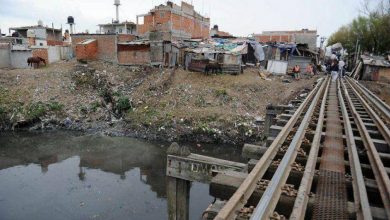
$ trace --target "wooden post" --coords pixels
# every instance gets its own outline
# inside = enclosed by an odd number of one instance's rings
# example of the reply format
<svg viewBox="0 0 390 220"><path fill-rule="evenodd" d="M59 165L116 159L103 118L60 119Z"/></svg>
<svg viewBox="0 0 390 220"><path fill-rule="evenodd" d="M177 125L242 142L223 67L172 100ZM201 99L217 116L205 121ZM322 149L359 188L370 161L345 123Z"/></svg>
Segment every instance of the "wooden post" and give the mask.
<svg viewBox="0 0 390 220"><path fill-rule="evenodd" d="M188 220L189 218L189 201L191 182L189 181L172 177L167 177L167 189L168 211L168 219L171 220Z"/></svg>

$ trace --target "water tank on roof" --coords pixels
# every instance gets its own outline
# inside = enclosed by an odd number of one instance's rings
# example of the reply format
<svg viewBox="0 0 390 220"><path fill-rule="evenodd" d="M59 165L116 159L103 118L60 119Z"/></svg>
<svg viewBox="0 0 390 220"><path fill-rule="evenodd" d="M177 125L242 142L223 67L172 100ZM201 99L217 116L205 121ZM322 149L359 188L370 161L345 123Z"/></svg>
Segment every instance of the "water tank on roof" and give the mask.
<svg viewBox="0 0 390 220"><path fill-rule="evenodd" d="M74 24L74 18L72 16L68 16L67 21L68 24Z"/></svg>
<svg viewBox="0 0 390 220"><path fill-rule="evenodd" d="M38 26L41 27L43 26L43 21L42 20L38 20Z"/></svg>
<svg viewBox="0 0 390 220"><path fill-rule="evenodd" d="M114 5L120 5L120 0L114 0Z"/></svg>

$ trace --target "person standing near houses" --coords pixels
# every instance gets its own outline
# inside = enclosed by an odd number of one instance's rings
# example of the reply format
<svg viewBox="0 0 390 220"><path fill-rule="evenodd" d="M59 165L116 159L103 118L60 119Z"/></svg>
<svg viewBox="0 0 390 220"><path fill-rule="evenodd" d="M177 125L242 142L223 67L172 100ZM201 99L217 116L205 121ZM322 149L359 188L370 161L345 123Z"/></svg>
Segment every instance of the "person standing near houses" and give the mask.
<svg viewBox="0 0 390 220"><path fill-rule="evenodd" d="M331 74L332 80L334 83L337 80L339 72L339 66L337 60L338 59L333 59L330 67Z"/></svg>
<svg viewBox="0 0 390 220"><path fill-rule="evenodd" d="M292 71L294 75L294 78L297 80L301 79L300 78L300 66L299 65L295 65L293 68L293 71Z"/></svg>
<svg viewBox="0 0 390 220"><path fill-rule="evenodd" d="M344 72L345 62L342 60L341 59L338 63L339 71L339 75L340 79L342 77L344 77Z"/></svg>
<svg viewBox="0 0 390 220"><path fill-rule="evenodd" d="M306 67L306 73L310 75L311 76L315 75L314 74L313 70L313 66L311 63L307 65L309 66Z"/></svg>

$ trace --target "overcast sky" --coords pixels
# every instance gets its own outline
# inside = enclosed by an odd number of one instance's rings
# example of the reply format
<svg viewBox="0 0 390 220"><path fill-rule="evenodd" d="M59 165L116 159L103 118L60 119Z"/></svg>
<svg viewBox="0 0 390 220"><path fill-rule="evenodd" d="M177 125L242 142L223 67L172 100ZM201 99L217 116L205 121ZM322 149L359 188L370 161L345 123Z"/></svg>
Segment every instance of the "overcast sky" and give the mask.
<svg viewBox="0 0 390 220"><path fill-rule="evenodd" d="M260 33L267 30L290 30L306 28L318 30L319 35L327 37L341 26L347 24L358 15L361 8L361 0L191 0L186 0L186 2L193 2L197 11L204 15L210 16L211 20L211 25L218 24L221 30L226 31L239 36L247 36L253 33ZM57 29L62 25L65 30L69 27L66 24L67 16L71 15L75 18L76 28L77 32L88 30L92 33L98 30L97 24L110 22L115 16L115 9L113 5L114 0L0 0L0 27L3 33L8 33L8 27L35 25L40 18L45 24L51 26L52 22ZM121 0L120 13L120 21L126 20L135 22L136 15L146 13L156 5L167 2L163 0ZM180 0L172 0L176 3L180 3ZM370 0L377 3L380 0Z"/></svg>

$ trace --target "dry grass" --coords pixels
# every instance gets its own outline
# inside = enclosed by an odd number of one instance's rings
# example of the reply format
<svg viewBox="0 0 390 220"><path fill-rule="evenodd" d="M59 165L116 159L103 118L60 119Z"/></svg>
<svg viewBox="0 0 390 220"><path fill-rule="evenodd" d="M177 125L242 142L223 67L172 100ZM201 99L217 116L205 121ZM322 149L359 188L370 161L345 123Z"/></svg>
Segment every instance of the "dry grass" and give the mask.
<svg viewBox="0 0 390 220"><path fill-rule="evenodd" d="M367 87L369 89L375 94L377 95L385 102L389 105L390 105L390 84L386 83L377 82L369 81L361 81L361 83Z"/></svg>
<svg viewBox="0 0 390 220"><path fill-rule="evenodd" d="M256 117L265 117L265 109L268 104L285 104L304 88L312 88L315 78L293 81L287 76L291 83L284 83L282 77L270 77L270 81L262 79L256 69L245 70L244 74L236 75L206 75L202 73L189 72L181 69L145 69L135 70L129 67L122 67L103 62L93 62L87 65L93 69L107 81L107 85L114 94L129 98L132 108L123 116L130 128L146 128L157 133L163 129L172 128L178 135L198 132L203 133L228 133L232 136L240 133L247 134L252 129L251 124ZM54 101L63 106L64 112L63 116L78 120L99 121L104 120L107 111L98 88L86 85L78 87L72 78L75 71L76 61L60 62L41 69L32 70L30 69L0 70L0 86L12 95L8 99L17 100L26 105L38 102L48 103Z"/></svg>

